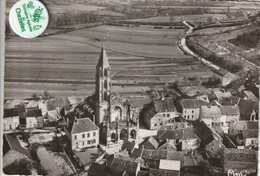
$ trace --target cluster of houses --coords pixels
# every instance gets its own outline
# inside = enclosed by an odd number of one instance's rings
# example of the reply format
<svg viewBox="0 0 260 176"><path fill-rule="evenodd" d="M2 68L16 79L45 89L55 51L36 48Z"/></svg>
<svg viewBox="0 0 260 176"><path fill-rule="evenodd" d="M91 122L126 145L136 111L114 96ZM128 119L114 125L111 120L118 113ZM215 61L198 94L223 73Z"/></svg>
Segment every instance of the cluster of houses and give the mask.
<svg viewBox="0 0 260 176"><path fill-rule="evenodd" d="M108 146L112 143L117 143L121 139L125 140L121 151L106 158L103 164L95 163L90 166L89 175L137 176L146 175L167 175L176 176L180 175L180 171L185 171L195 167L202 167L203 172L208 172L209 159L217 159L223 173L230 169L238 171L245 168L252 173L256 173L256 151L258 147L258 115L259 97L247 89L250 78L233 80L231 75L222 80L227 86L220 90L214 90L201 97L193 97L183 94L163 94L159 97L155 98L148 97L136 98L111 93L111 86L110 67L104 47L102 49L97 67L96 82L96 93L86 99L73 97L45 99L5 100L4 107L3 130L9 130L50 129L59 127L63 128L68 139L70 148L74 151L97 146L101 143ZM128 141L139 139L139 122L150 130L157 130L157 135L149 137L139 144ZM6 134L5 138L6 142L17 139ZM232 78L232 83L227 79Z"/></svg>
<svg viewBox="0 0 260 176"><path fill-rule="evenodd" d="M157 136L151 136L145 139L139 144L125 140L120 151L107 157L100 163L93 163L88 170L89 175L92 176L102 175L107 176L151 176L160 175L179 176L184 173L189 175L189 173L195 172L199 175L211 175L215 173L209 168L212 168L212 163L210 163L209 159L214 159L218 161L215 167L218 168L217 173L228 173L231 169L235 172L239 172L244 170L248 173L257 173L257 151L250 149L238 149L230 146L215 132L202 121L196 121L191 124L186 122L175 122L173 126L163 127L157 131Z"/></svg>

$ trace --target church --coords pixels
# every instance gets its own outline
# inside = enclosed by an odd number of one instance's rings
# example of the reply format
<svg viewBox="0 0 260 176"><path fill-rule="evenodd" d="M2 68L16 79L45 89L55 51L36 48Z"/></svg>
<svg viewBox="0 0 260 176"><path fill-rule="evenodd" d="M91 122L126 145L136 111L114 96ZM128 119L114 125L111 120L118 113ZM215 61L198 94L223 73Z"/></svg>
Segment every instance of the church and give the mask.
<svg viewBox="0 0 260 176"><path fill-rule="evenodd" d="M126 98L122 97L117 93L112 93L111 72L111 68L109 64L107 54L104 46L102 46L101 52L99 58L98 63L96 67L95 94L87 98L76 106L73 113L76 118L83 118L88 117L94 122L99 129L100 143L106 145L117 143L119 139L125 139L129 140L130 138L137 139L139 134L139 113L137 108L131 106L131 102Z"/></svg>

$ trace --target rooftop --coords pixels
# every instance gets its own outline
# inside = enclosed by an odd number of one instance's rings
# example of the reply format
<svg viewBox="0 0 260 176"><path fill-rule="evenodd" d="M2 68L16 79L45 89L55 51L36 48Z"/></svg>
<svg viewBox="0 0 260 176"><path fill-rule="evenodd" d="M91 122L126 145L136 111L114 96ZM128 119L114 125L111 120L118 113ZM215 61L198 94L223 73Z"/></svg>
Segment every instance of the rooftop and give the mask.
<svg viewBox="0 0 260 176"><path fill-rule="evenodd" d="M183 99L182 102L182 107L185 109L198 109L200 107L199 100L195 99Z"/></svg>
<svg viewBox="0 0 260 176"><path fill-rule="evenodd" d="M10 150L14 150L30 158L30 154L29 151L21 146L15 134L4 134L4 138L3 143L4 141L3 148L4 153L6 153Z"/></svg>
<svg viewBox="0 0 260 176"><path fill-rule="evenodd" d="M221 106L220 109L222 115L240 115L240 111L238 106Z"/></svg>
<svg viewBox="0 0 260 176"><path fill-rule="evenodd" d="M216 106L201 106L201 112L200 112L204 119L205 118L217 118L221 117L221 114L220 107Z"/></svg>
<svg viewBox="0 0 260 176"><path fill-rule="evenodd" d="M103 44L100 54L99 60L97 66L98 67L103 67L101 68L110 67L108 60L108 58L106 52L105 47Z"/></svg>
<svg viewBox="0 0 260 176"><path fill-rule="evenodd" d="M99 128L88 118L83 118L81 119L76 119L71 122L68 128L68 130L71 134L75 134L84 132L98 130Z"/></svg>
<svg viewBox="0 0 260 176"><path fill-rule="evenodd" d="M155 110L158 112L173 112L174 110L174 102L172 97L167 97L165 98L153 99L154 105Z"/></svg>

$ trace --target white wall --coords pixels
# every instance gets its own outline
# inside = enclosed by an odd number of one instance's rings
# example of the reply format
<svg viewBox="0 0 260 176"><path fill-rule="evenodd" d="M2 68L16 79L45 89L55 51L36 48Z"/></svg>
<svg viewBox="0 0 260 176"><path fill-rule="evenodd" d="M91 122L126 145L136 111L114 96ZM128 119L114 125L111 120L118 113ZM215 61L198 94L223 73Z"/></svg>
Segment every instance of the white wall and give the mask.
<svg viewBox="0 0 260 176"><path fill-rule="evenodd" d="M11 117L3 118L3 129L5 130L16 129L20 123L19 118L19 116L13 116L15 117Z"/></svg>
<svg viewBox="0 0 260 176"><path fill-rule="evenodd" d="M98 146L96 145L99 144L99 131L97 130L93 131L90 131L81 133L73 134L71 136L71 142L72 148L73 150L77 148L82 148L94 146ZM95 140L94 144L93 141L93 140ZM85 135L85 137L82 136ZM95 137L94 135L95 132Z"/></svg>

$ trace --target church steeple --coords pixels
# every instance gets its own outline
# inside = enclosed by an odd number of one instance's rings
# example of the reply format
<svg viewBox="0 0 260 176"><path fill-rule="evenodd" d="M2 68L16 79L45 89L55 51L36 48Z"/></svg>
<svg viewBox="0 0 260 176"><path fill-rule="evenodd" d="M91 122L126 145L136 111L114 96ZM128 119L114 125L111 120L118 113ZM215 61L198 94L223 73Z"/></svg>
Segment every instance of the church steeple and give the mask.
<svg viewBox="0 0 260 176"><path fill-rule="evenodd" d="M102 123L105 117L104 111L109 112L110 112L110 105L111 85L111 81L110 72L111 68L109 64L107 55L104 46L102 46L102 47L99 58L98 63L96 67L96 92L95 90L96 104L97 107L96 112L96 121L97 125L101 125L99 124Z"/></svg>
<svg viewBox="0 0 260 176"><path fill-rule="evenodd" d="M97 67L106 68L104 67L109 67L110 69L110 66L108 62L107 54L106 53L105 47L103 44L102 47L100 54L99 60L97 66Z"/></svg>

